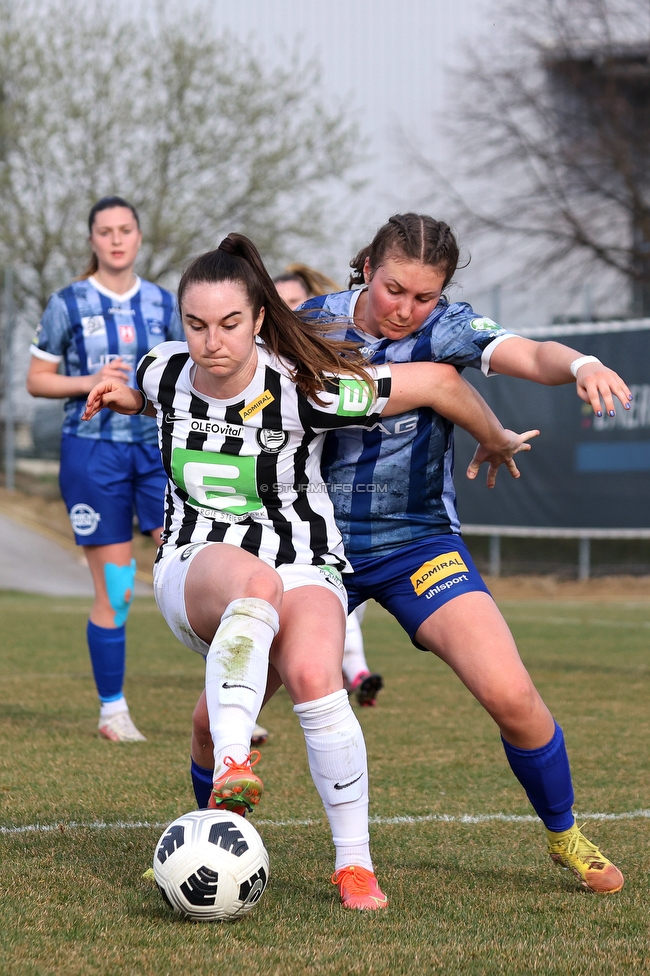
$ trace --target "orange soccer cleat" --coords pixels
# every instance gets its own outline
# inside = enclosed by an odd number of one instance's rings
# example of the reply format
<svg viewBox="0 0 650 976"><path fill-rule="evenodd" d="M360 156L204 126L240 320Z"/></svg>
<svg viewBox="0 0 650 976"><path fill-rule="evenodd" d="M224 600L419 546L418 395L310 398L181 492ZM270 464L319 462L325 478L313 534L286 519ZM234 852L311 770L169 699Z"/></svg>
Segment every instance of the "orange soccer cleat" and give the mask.
<svg viewBox="0 0 650 976"><path fill-rule="evenodd" d="M228 756L224 758L224 763L228 768L213 782L213 790L208 803L208 809L227 809L244 816L254 808L260 801L264 788L262 781L251 769L260 759L260 752L254 749L240 764Z"/></svg>
<svg viewBox="0 0 650 976"><path fill-rule="evenodd" d="M387 907L388 899L380 889L376 878L373 872L358 866L349 866L338 870L332 876L331 881L338 886L342 904L346 908L361 910L375 910Z"/></svg>

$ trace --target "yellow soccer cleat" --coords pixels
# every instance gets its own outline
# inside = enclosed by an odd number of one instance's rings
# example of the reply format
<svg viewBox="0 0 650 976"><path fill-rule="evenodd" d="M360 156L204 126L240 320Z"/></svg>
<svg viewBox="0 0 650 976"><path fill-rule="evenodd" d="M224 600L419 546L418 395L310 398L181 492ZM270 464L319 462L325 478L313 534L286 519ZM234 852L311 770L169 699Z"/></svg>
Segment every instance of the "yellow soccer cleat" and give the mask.
<svg viewBox="0 0 650 976"><path fill-rule="evenodd" d="M576 823L569 830L558 833L547 830L548 849L551 859L559 866L572 871L580 880L583 887L595 893L613 893L621 890L624 884L624 878L620 870L600 852L599 848L585 838Z"/></svg>

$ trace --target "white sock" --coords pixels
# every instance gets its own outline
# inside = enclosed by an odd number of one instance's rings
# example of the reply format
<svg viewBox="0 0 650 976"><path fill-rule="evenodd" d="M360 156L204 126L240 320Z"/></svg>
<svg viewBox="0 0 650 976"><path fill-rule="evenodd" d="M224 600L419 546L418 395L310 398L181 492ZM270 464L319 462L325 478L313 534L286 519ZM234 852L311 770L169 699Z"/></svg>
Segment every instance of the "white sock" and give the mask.
<svg viewBox="0 0 650 976"><path fill-rule="evenodd" d="M262 704L267 678L270 646L279 628L279 617L273 606L266 601L255 598L242 598L231 602L226 608L207 655L205 685L210 728L214 745L215 779L224 769L224 756L230 756L237 762L243 762L250 752L250 739Z"/></svg>
<svg viewBox="0 0 650 976"><path fill-rule="evenodd" d="M364 652L364 642L360 624L365 610L365 604L363 604L347 617L344 651L342 669L346 681L350 686L360 672L369 671Z"/></svg>
<svg viewBox="0 0 650 976"><path fill-rule="evenodd" d="M114 701L106 702L101 702L100 713L100 719L106 719L120 712L129 711L125 697L122 695L120 698Z"/></svg>
<svg viewBox="0 0 650 976"><path fill-rule="evenodd" d="M335 870L354 865L373 870L369 847L368 816L368 782L366 749L361 728L350 706L347 693L342 690L317 700L295 705L294 710L299 718L305 737L311 774L324 806L329 821L336 850Z"/></svg>

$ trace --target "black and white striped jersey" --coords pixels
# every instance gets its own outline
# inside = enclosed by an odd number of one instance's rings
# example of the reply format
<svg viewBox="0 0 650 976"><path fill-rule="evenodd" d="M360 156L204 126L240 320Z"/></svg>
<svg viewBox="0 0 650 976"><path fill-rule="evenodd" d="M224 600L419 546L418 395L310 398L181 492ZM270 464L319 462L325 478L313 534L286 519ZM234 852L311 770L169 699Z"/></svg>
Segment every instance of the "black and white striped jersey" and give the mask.
<svg viewBox="0 0 650 976"><path fill-rule="evenodd" d="M288 365L258 343L258 365L251 384L234 399L218 400L198 392L192 384L195 367L184 342L163 342L142 359L137 372L139 387L156 409L162 458L169 478L165 509L164 542L158 558L171 548L207 541L220 541L241 547L273 566L293 563L329 565L344 571L349 569L320 465L325 432L343 426L375 426L388 400L391 385L390 368L382 365L371 370L376 378L376 395L366 384L348 376L333 376L321 396L322 406L303 395L292 380Z"/></svg>

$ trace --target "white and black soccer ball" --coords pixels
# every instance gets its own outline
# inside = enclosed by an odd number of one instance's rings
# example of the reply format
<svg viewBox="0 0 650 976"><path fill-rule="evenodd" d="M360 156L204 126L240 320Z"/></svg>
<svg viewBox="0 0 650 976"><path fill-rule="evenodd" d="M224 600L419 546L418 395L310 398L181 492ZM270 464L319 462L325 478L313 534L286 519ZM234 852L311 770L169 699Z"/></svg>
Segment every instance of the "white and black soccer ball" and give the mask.
<svg viewBox="0 0 650 976"><path fill-rule="evenodd" d="M226 810L197 810L179 817L166 828L156 846L153 863L155 880L164 899L172 909L187 918L198 921L237 920L253 909L265 890L269 875L269 858L261 837L253 825L239 815Z"/></svg>

